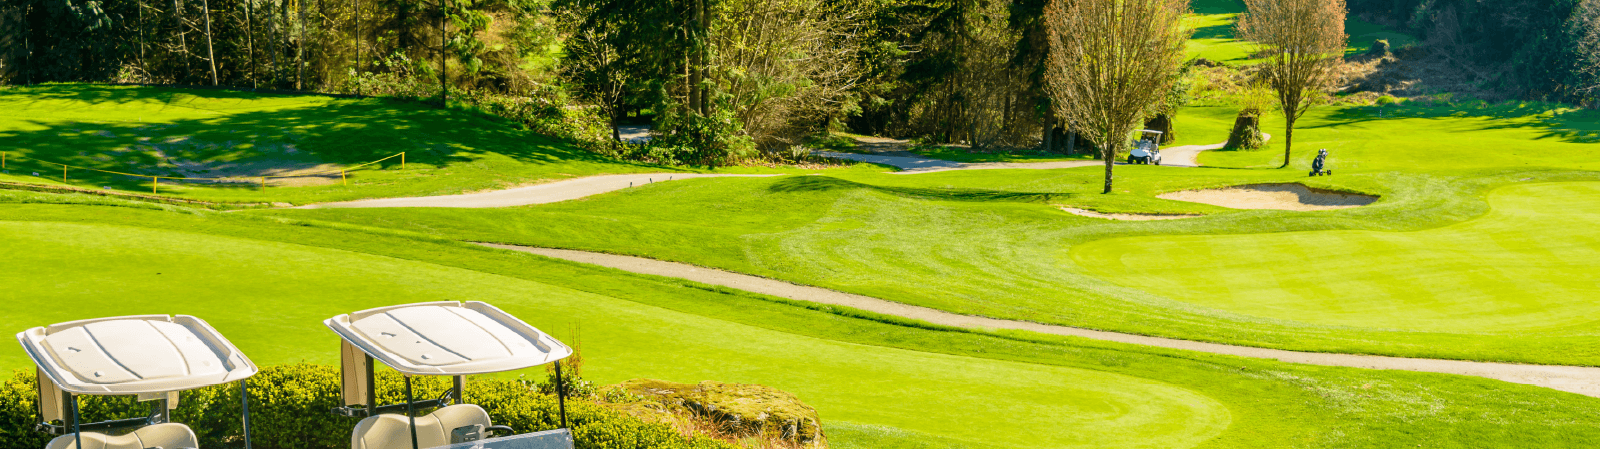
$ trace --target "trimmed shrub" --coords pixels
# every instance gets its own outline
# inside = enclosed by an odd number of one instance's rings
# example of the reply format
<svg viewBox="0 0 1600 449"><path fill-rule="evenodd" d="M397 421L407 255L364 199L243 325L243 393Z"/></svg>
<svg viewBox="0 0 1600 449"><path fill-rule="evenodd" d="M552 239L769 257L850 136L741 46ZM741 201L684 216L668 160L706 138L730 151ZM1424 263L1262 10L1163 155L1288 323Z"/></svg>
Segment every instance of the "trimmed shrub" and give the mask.
<svg viewBox="0 0 1600 449"><path fill-rule="evenodd" d="M331 409L341 405L339 369L328 366L299 364L266 367L249 381L253 447L268 449L348 449L350 433L359 419L332 415ZM567 398L567 417L579 449L730 449L738 447L705 437L686 438L668 425L647 422L613 410L590 400ZM483 407L496 425L506 425L522 433L560 428L557 398L539 392L540 383L531 381L469 378L465 394L467 401ZM172 420L188 425L200 438L202 447L243 447L238 384L227 384L183 392ZM37 421L35 373L31 371L18 371L9 379L0 381L0 449L38 449L54 437L34 430ZM80 396L85 421L92 421L143 416L150 408L128 396L110 397ZM393 371L378 373L379 403L403 402L404 390L402 377ZM436 398L450 389L448 377L421 377L412 379L416 399Z"/></svg>

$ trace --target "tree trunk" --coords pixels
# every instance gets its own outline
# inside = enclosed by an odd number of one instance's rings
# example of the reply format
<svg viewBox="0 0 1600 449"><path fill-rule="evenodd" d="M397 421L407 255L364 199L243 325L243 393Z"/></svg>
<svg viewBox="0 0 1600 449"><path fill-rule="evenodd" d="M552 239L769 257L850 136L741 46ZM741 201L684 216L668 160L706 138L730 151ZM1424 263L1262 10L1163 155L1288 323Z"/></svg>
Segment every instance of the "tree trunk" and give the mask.
<svg viewBox="0 0 1600 449"><path fill-rule="evenodd" d="M1109 147L1102 152L1105 170L1104 175L1104 189L1102 194L1108 194L1112 193L1113 187L1113 168L1116 157L1116 144L1112 143L1105 145Z"/></svg>
<svg viewBox="0 0 1600 449"><path fill-rule="evenodd" d="M1290 158L1292 149L1293 133L1295 118L1293 117L1287 117L1288 124L1286 125L1285 138L1285 160L1283 164L1280 168L1287 168L1290 164Z"/></svg>
<svg viewBox="0 0 1600 449"><path fill-rule="evenodd" d="M361 49L360 0L354 0L353 17L354 22L355 58L354 72L358 79L356 81L356 94L359 98L362 94L359 78L362 67Z"/></svg>
<svg viewBox="0 0 1600 449"><path fill-rule="evenodd" d="M409 10L410 6L403 2L399 3L399 9L396 14L398 24L400 29L397 43L401 52L404 52L410 48Z"/></svg>
<svg viewBox="0 0 1600 449"><path fill-rule="evenodd" d="M307 0L298 0L298 19L300 31L300 37L296 46L298 63L296 81L296 90L304 90L305 52L307 23L305 17Z"/></svg>
<svg viewBox="0 0 1600 449"><path fill-rule="evenodd" d="M1068 148L1067 153L1069 155L1076 155L1076 145L1079 135L1075 132L1068 132L1067 135Z"/></svg>
<svg viewBox="0 0 1600 449"><path fill-rule="evenodd" d="M1167 113L1160 113L1144 123L1145 129L1149 129L1162 132L1163 133L1159 143L1163 145L1169 144L1175 141L1174 125L1173 117Z"/></svg>
<svg viewBox="0 0 1600 449"><path fill-rule="evenodd" d="M245 10L245 23L247 46L247 57L249 70L247 77L252 89L257 88L255 73L256 75L256 66L254 57L253 40L253 31L252 12L254 0L247 0L244 2Z"/></svg>
<svg viewBox="0 0 1600 449"><path fill-rule="evenodd" d="M1259 127L1260 123L1259 115L1252 115L1241 111L1236 120L1223 149L1234 150L1251 150L1261 148L1265 143Z"/></svg>
<svg viewBox="0 0 1600 449"><path fill-rule="evenodd" d="M444 5L444 0L439 0L440 29L441 37L441 44L439 52L440 63L441 101L441 106L448 106L447 97L448 93L445 51L447 32L446 15Z"/></svg>
<svg viewBox="0 0 1600 449"><path fill-rule="evenodd" d="M1048 153L1054 152L1054 148L1052 139L1054 132L1054 126L1048 126L1043 127L1041 142L1041 148L1043 152Z"/></svg>
<svg viewBox="0 0 1600 449"><path fill-rule="evenodd" d="M219 81L216 66L209 10L208 0L202 0L203 13L206 27L205 31L208 54L208 58L213 86L219 85Z"/></svg>
<svg viewBox="0 0 1600 449"><path fill-rule="evenodd" d="M181 13L181 5L178 0L173 0L173 14L180 43L180 53L184 63L184 72L178 80L186 79L191 69L190 68L184 26Z"/></svg>
<svg viewBox="0 0 1600 449"><path fill-rule="evenodd" d="M705 116L704 100L705 94L703 90L703 74L704 56L701 49L703 47L706 36L702 33L702 25L701 21L704 4L702 0L693 0L691 15L691 29L689 37L689 50L691 54L689 59L690 69L690 75L689 82L691 86L689 102L692 109L701 116Z"/></svg>
<svg viewBox="0 0 1600 449"><path fill-rule="evenodd" d="M140 55L139 58L140 69L144 72L143 76L148 76L148 70L146 52L146 26L144 16L144 5L142 0L137 2L138 12L139 42Z"/></svg>
<svg viewBox="0 0 1600 449"><path fill-rule="evenodd" d="M269 27L269 34L270 50L272 58L272 65L269 88L276 88L278 79L279 67L279 57L276 20L277 13L273 9L272 0L269 0L268 5Z"/></svg>

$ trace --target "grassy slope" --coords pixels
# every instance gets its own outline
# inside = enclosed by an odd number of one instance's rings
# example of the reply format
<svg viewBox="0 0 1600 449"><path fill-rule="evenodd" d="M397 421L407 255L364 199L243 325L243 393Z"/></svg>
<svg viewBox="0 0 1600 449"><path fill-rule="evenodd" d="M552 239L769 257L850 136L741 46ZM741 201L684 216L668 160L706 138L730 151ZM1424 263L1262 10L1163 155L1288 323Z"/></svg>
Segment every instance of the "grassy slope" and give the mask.
<svg viewBox="0 0 1600 449"><path fill-rule="evenodd" d="M1256 49L1253 43L1236 39L1234 27L1240 13L1246 9L1242 0L1196 0L1191 3L1194 15L1187 19L1187 24L1195 29L1192 39L1188 45L1191 57L1199 57L1231 65L1247 64L1255 61L1248 56ZM1352 16L1346 19L1345 31L1348 36L1346 54L1353 54L1365 51L1375 40L1386 39L1395 47L1412 44L1417 40L1413 37Z"/></svg>
<svg viewBox="0 0 1600 449"><path fill-rule="evenodd" d="M1146 235L1233 234L1344 229L1412 231L1459 223L1489 210L1483 198L1493 187L1528 180L1597 180L1600 174L1570 169L1590 167L1597 157L1585 143L1600 116L1586 112L1549 113L1517 105L1482 109L1415 108L1387 111L1379 118L1372 108L1324 108L1303 118L1299 151L1290 170L1122 166L1117 195L1098 195L1099 169L946 172L920 175L843 174L836 176L701 181L660 185L555 205L497 210L359 210L275 211L270 213L423 231L454 239L507 242L617 252L708 265L959 312L1149 334L1290 349L1562 364L1600 364L1600 352L1592 350L1600 338L1577 330L1519 334L1503 329L1470 329L1462 322L1453 333L1397 330L1386 324L1341 326L1239 313L1112 283L1075 264L1068 252L1076 245L1107 238ZM1151 198L1157 193L1187 188L1286 181L1381 194L1385 199L1372 207L1332 212L1238 211ZM1109 211L1214 213L1210 218L1162 222L1116 223L1073 216L1054 209L1058 203ZM1282 154L1276 138L1266 151L1204 153L1203 164L1259 166ZM1179 115L1180 126L1202 135L1232 116L1226 108L1192 108ZM1331 147L1340 176L1305 178L1311 147ZM1469 157L1452 148L1485 148ZM1371 298L1373 302L1396 301L1392 295ZM1588 290L1569 290L1576 297L1589 297Z"/></svg>
<svg viewBox="0 0 1600 449"><path fill-rule="evenodd" d="M280 201L298 204L374 197L449 194L606 173L705 171L612 161L532 133L517 130L491 116L384 99L341 99L319 96L285 96L243 92L66 84L0 89L0 152L7 152L9 173L0 174L0 180L60 184L61 168L43 161L138 174L177 175L176 166L196 164L214 169L233 164L232 170L196 171L188 176L268 176L285 167L346 167L407 152L404 171L396 158L370 169L356 172L345 187L336 173L309 186L257 188L253 182L213 185L163 183L160 193L187 198L234 202ZM150 193L151 180L77 170L68 172L69 184ZM775 169L732 168L718 171L751 172L783 172Z"/></svg>
<svg viewBox="0 0 1600 449"><path fill-rule="evenodd" d="M192 313L207 318L261 363L305 360L332 364L335 340L316 321L325 316L373 305L442 298L488 300L558 334L581 322L589 377L606 382L642 375L692 382L703 378L763 383L794 391L821 410L838 447L913 448L964 447L1185 447L1192 436L1221 431L1201 447L1406 446L1452 447L1590 444L1600 438L1597 399L1469 377L1304 366L1020 333L986 334L897 325L895 320L827 307L802 308L771 298L454 243L309 226L292 226L235 214L186 214L130 208L47 205L0 205L0 232L8 233L6 252L28 260L5 284L8 297L98 299L83 309L12 307L2 315L8 329L111 313ZM62 201L62 196L0 192L0 202ZM1226 407L1221 416L1159 415L1160 411L1219 410L1205 403ZM26 364L13 353L0 359L0 367ZM1219 418L1232 423L1225 430L1211 427ZM164 230L123 227L120 222Z"/></svg>

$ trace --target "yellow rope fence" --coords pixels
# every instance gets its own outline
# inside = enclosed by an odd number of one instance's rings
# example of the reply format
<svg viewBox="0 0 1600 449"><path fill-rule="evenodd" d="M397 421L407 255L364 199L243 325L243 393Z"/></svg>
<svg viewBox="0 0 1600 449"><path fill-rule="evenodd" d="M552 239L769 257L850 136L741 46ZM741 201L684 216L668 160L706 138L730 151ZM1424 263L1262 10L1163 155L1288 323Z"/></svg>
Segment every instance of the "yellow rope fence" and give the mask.
<svg viewBox="0 0 1600 449"><path fill-rule="evenodd" d="M268 179L308 177L339 173L343 184L348 186L348 172L395 158L400 158L401 170L405 169L405 151L384 158L353 166L317 172L288 175L237 177L188 177L135 174L77 166L73 166L56 162L33 158L11 157L5 152L0 152L0 169L9 169L10 161L18 159L30 159L42 163L60 166L62 170L62 181L67 182L69 168L132 177L152 179L152 193L159 193L159 181L163 178L171 180L216 181L246 179L258 179L260 187L264 188Z"/></svg>

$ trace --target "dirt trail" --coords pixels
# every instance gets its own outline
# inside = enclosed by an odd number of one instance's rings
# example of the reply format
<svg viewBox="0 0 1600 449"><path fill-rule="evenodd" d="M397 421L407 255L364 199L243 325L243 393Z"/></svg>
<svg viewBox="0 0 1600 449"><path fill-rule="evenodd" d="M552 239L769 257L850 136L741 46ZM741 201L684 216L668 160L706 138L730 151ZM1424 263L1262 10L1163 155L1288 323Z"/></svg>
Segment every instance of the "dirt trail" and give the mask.
<svg viewBox="0 0 1600 449"><path fill-rule="evenodd" d="M690 265L644 258L579 251L481 243L481 245L608 267L638 273L679 278L790 299L844 306L944 325L969 328L1022 330L1133 344L1317 365L1427 372L1475 376L1543 387L1600 398L1600 368L1565 366L1528 365L1345 354L1301 352L1211 343L1101 331L1070 327L958 314L821 288L799 285L771 279Z"/></svg>
<svg viewBox="0 0 1600 449"><path fill-rule="evenodd" d="M606 175L586 177L510 189L468 194L418 197L387 198L306 205L295 208L299 209L338 208L421 207L488 208L543 204L576 199L654 182L711 177L764 177L780 175L654 173L648 174Z"/></svg>

